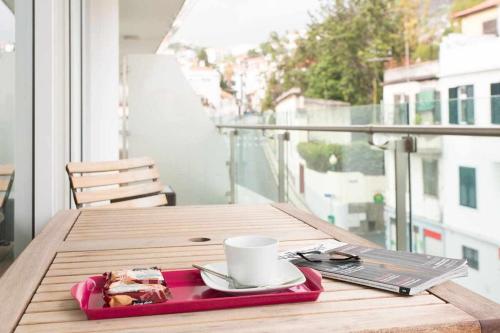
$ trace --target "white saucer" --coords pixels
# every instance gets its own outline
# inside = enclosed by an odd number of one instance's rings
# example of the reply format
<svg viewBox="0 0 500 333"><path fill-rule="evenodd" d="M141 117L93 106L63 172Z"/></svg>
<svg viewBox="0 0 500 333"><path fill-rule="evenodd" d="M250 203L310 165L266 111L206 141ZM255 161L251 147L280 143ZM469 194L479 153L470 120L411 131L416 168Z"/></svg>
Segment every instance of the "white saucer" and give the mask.
<svg viewBox="0 0 500 333"><path fill-rule="evenodd" d="M235 294L262 293L287 289L304 283L306 279L302 272L293 264L286 260L278 260L278 273L276 277L276 281L271 285L261 287L240 289L230 288L229 282L214 275L201 272L201 276L205 284L212 289L224 292ZM227 266L226 262L221 262L212 264L202 265L205 267L224 274L227 274ZM288 281L294 281L293 283L283 284Z"/></svg>

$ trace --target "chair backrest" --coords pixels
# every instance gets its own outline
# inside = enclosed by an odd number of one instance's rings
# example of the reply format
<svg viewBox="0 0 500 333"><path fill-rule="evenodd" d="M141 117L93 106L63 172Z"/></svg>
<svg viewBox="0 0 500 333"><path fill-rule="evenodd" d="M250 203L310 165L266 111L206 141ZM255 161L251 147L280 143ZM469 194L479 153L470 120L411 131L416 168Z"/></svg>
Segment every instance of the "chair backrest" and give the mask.
<svg viewBox="0 0 500 333"><path fill-rule="evenodd" d="M14 178L14 169L13 165L0 165L0 209L2 209L5 205L8 199Z"/></svg>
<svg viewBox="0 0 500 333"><path fill-rule="evenodd" d="M106 209L111 208L131 208L163 206L167 204L166 194L162 193L164 188L159 179L159 173L153 159L147 157L105 162L72 162L67 164L66 169L69 177L75 203L78 208Z"/></svg>

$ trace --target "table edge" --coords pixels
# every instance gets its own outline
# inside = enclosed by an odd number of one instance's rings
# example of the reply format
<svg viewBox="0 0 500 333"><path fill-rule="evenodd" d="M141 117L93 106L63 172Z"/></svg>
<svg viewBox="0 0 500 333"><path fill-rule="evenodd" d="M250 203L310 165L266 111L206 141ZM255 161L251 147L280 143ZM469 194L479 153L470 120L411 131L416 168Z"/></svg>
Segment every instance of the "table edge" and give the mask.
<svg viewBox="0 0 500 333"><path fill-rule="evenodd" d="M1 332L10 332L14 331L31 300L57 252L58 247L62 243L76 221L80 213L78 210L66 210L58 212L54 217L52 217L42 230L28 245L4 273L0 279L0 299L2 302L0 314Z"/></svg>
<svg viewBox="0 0 500 333"><path fill-rule="evenodd" d="M432 294L448 303L453 305L475 318L479 323L481 328L481 332L500 332L500 305L461 286L451 281L447 281L428 290ZM303 211L287 203L273 203L271 206L339 240L345 242L372 247L381 247L370 241L341 228L335 226L309 213Z"/></svg>

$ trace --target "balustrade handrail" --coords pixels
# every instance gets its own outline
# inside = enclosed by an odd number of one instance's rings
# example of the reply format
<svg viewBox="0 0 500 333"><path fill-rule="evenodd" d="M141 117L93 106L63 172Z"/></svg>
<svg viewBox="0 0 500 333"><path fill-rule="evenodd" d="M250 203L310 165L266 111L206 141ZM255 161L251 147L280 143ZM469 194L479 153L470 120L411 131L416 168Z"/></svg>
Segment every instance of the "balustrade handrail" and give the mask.
<svg viewBox="0 0 500 333"><path fill-rule="evenodd" d="M396 134L419 135L438 135L469 136L500 137L500 126L483 126L465 125L447 126L433 125L429 126L411 125L353 125L331 126L303 125L269 125L231 124L216 124L217 129L242 129L265 130L303 131L318 132L351 132L373 134Z"/></svg>

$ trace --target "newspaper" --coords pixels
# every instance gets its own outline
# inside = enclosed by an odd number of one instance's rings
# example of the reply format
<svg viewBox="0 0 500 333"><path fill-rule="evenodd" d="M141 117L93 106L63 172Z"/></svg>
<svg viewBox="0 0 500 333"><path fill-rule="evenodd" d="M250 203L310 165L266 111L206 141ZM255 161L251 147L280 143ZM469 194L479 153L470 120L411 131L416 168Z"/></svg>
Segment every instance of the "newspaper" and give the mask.
<svg viewBox="0 0 500 333"><path fill-rule="evenodd" d="M456 259L399 251L394 251L376 248L372 248L339 242L333 239L311 246L280 253L280 259L288 260L299 266L306 266L318 270L324 277L341 280L408 295L413 295L421 292L433 286L453 278L467 276L467 262L463 259ZM333 251L337 251L361 257L359 261L350 261L346 262L326 260L319 262L311 262L301 258L296 252L318 251L324 254Z"/></svg>

